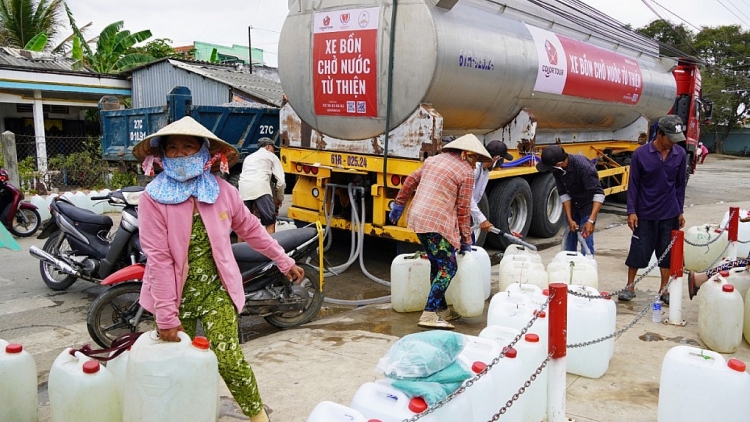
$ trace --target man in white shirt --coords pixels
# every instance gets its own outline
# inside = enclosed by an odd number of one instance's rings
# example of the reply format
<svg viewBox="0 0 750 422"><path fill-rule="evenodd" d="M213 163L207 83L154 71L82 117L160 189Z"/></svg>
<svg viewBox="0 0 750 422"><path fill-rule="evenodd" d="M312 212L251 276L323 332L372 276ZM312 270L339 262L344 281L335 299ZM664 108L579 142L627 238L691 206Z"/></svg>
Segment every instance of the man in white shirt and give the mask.
<svg viewBox="0 0 750 422"><path fill-rule="evenodd" d="M492 157L492 162L478 162L475 171L475 180L470 207L470 211L472 219L472 225L479 224L481 230L488 232L494 227L483 214L479 208L478 204L481 200L489 179L489 174L492 169L502 164L503 160L513 160L513 156L507 152L507 146L502 142L498 140L494 140L485 146Z"/></svg>
<svg viewBox="0 0 750 422"><path fill-rule="evenodd" d="M242 171L239 180L239 192L246 205L259 219L269 233L275 233L276 214L284 199L285 177L279 158L274 153L275 149L274 140L264 137L257 141L258 150L244 159ZM272 177L276 180L272 182Z"/></svg>

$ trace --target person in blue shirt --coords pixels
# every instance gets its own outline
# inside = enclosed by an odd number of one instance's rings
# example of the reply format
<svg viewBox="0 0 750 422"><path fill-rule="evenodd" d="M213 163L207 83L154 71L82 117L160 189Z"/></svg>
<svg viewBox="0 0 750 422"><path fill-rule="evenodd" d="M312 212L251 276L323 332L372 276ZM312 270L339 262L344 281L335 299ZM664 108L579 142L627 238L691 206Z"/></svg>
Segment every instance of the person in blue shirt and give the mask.
<svg viewBox="0 0 750 422"><path fill-rule="evenodd" d="M628 267L627 289L622 291L618 296L619 301L629 301L636 297L633 284L638 269L647 267L654 251L658 259L667 249L672 239L671 232L683 228L685 223L683 212L686 183L686 154L683 148L675 144L685 141L684 131L686 127L680 116L668 115L659 119L656 137L653 141L637 148L631 157L629 183L627 194L627 203L628 225L632 232L630 250L625 263ZM668 252L659 265L661 279L660 292L664 290L669 280L670 255ZM663 292L660 300L669 305L669 293Z"/></svg>
<svg viewBox="0 0 750 422"><path fill-rule="evenodd" d="M563 148L557 145L545 147L541 154L541 161L536 164L537 171L544 172L552 171L567 220L569 232L564 241L564 251L578 251L578 234L579 230L584 238L589 254L594 255L594 241L593 234L598 213L605 199L604 192L595 165L586 157L582 155L571 155L565 152Z"/></svg>

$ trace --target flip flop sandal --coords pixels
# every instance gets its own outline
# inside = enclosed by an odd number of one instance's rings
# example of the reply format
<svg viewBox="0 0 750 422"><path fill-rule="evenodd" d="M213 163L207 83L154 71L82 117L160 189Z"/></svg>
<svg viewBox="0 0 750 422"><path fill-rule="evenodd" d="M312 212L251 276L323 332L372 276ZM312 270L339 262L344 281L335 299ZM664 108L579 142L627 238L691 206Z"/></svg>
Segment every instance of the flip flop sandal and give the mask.
<svg viewBox="0 0 750 422"><path fill-rule="evenodd" d="M690 271L688 273L688 287L689 299L692 300L697 293L700 287L695 285L695 276L694 272Z"/></svg>

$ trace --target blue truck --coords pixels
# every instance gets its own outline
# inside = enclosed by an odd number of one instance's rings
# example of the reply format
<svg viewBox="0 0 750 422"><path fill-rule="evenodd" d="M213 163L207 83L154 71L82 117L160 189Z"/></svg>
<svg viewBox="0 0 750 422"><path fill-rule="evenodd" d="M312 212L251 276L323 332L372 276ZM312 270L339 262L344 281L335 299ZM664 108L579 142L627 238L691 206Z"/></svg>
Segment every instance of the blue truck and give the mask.
<svg viewBox="0 0 750 422"><path fill-rule="evenodd" d="M133 148L138 142L166 125L183 117L189 115L206 127L220 138L235 146L240 152L240 161L230 169L228 180L236 186L242 167L242 159L257 150L257 140L263 137L277 139L279 124L279 108L258 106L250 107L229 105L223 106L193 105L191 92L187 87L177 86L167 95L166 106L151 107L135 109L107 109L119 107L119 102L111 97L104 97L99 103L99 108L101 128L102 158L107 161L122 163L137 163L132 153ZM291 185L287 180L287 187Z"/></svg>

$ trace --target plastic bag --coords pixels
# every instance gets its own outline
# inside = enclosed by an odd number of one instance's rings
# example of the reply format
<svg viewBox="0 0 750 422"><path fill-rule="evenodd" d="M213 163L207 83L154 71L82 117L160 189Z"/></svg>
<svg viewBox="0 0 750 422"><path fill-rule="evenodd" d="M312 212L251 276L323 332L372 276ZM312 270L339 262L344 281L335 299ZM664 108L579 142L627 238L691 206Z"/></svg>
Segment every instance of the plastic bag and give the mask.
<svg viewBox="0 0 750 422"><path fill-rule="evenodd" d="M379 360L376 369L391 379L417 378L427 377L445 368L455 361L457 357L464 347L465 341L463 335L457 333L444 331L428 331L406 335L394 343L384 357Z"/></svg>
<svg viewBox="0 0 750 422"><path fill-rule="evenodd" d="M461 385L463 381L472 377L473 373L469 372L461 363L455 361L445 368L427 377L419 378L396 380L392 383L393 387L403 391L409 398L418 397L422 397L430 408L440 401L446 398L447 395L457 390Z"/></svg>

